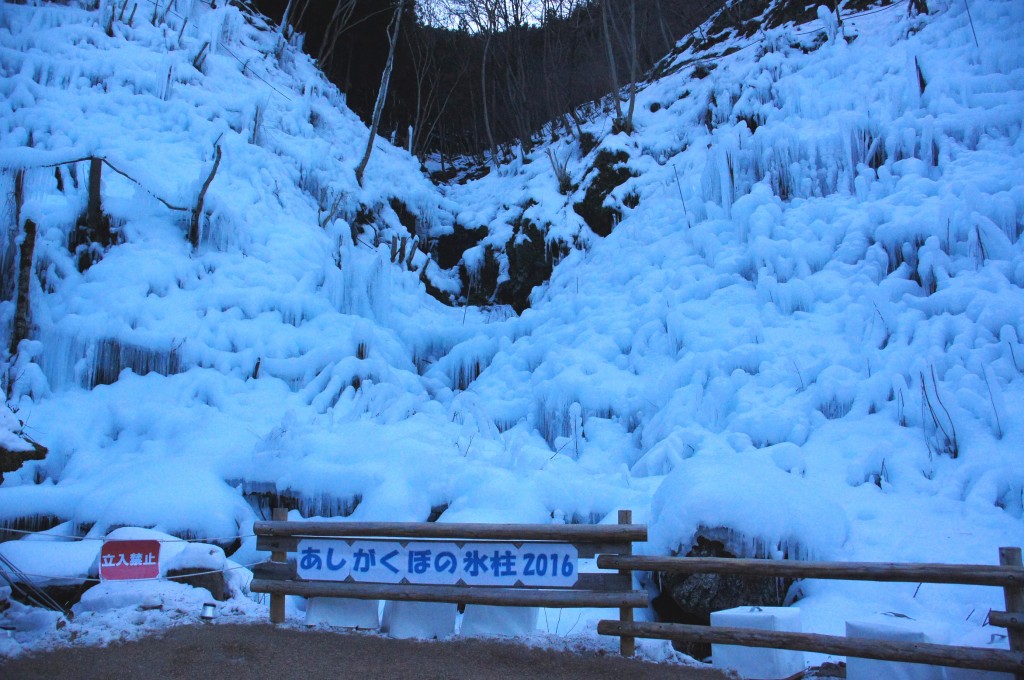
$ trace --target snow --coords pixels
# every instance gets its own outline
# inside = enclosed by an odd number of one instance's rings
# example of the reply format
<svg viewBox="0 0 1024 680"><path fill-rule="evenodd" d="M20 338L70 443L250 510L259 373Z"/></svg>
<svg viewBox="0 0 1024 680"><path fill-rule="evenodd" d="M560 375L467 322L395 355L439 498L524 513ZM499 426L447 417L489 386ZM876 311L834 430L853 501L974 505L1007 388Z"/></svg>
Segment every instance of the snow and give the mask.
<svg viewBox="0 0 1024 680"><path fill-rule="evenodd" d="M19 436L22 430L22 424L9 409L4 409L0 411L0 447L11 452L24 452L32 450L31 446L23 437Z"/></svg>
<svg viewBox="0 0 1024 680"><path fill-rule="evenodd" d="M1024 7L1013 0L972 1L976 45L963 3L934 0L929 16L906 16L905 6L784 27L667 57L665 76L641 87L633 135L608 135L609 119L597 111L585 127L600 143L586 156L571 137L545 144L478 180L435 188L412 156L378 139L362 187L353 177L368 131L298 48L238 6L182 3L154 23L146 11L105 31L109 2L0 6L0 185L9 196L15 170L25 169L24 217L38 223L30 340L6 355L15 303L0 301L2 365L16 415L0 409L0 445L13 449L20 431L50 449L47 457L6 475L0 491L1 526L52 517L50 534L3 542L0 551L28 573L74 581L92 573L99 539L116 529L242 545L226 562L236 575L261 558L250 532L278 495L294 501L293 518L462 522L613 522L620 507L651 526L647 554L686 553L698 532L713 532L745 554L839 560L995 563L999 546L1024 544L1024 252L1024 51L1019 31ZM487 237L462 260L474 276L488 246L502 248L523 216L572 248L520 317L489 309L446 307L426 294L421 269L441 290L457 290L457 275L418 252L410 268L390 260L390 241L407 235L391 199L417 216L416 235L425 242L460 226L487 226ZM950 641L980 639L985 611L1003 606L997 588L811 581L799 586L806 631L842 634L844 621L894 610L950 631ZM154 582L126 599L113 583L91 589L72 625L78 641L100 643L195 619L205 596L177 583ZM104 168L103 205L123 239L81 273L65 242L86 202L86 163L43 168L92 154L102 156L137 182ZM608 238L596 237L574 210L601 150L626 152L632 177L604 200L623 215ZM68 641L49 616L16 604L0 617L25 622L0 653L12 654ZM199 249L185 240L190 212L174 211L153 197L192 210L218 144L224 157L206 196ZM564 614L580 625L538 623L540 630L595 641L596 610ZM267 606L246 598L243 576L223 609L239 620L264 619ZM577 190L561 195L546 150L563 160ZM693 71L697 58L718 64L703 78ZM0 263L12 246L0 237Z"/></svg>

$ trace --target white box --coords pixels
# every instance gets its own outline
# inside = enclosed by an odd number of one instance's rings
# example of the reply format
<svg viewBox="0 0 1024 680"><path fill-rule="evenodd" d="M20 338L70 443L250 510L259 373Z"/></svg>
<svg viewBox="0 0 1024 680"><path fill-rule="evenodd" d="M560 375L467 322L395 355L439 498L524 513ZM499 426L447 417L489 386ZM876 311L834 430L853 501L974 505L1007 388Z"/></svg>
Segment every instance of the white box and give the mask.
<svg viewBox="0 0 1024 680"><path fill-rule="evenodd" d="M322 624L340 627L367 629L376 629L380 627L378 600L362 600L343 598L316 597L308 599L306 607L306 624L312 626Z"/></svg>
<svg viewBox="0 0 1024 680"><path fill-rule="evenodd" d="M713 666L725 670L733 670L745 678L756 678L766 680L776 680L793 676L805 669L804 653L802 651L714 644L712 648ZM711 613L711 627L732 627L771 631L802 632L802 628L799 607L757 607L745 606Z"/></svg>
<svg viewBox="0 0 1024 680"><path fill-rule="evenodd" d="M532 634L535 630L540 609L533 607L510 607L479 605L467 605L462 620L461 634L465 636L516 636Z"/></svg>
<svg viewBox="0 0 1024 680"><path fill-rule="evenodd" d="M383 613L382 628L390 637L400 638L442 639L454 635L457 612L457 605L441 603L397 601L386 601Z"/></svg>
<svg viewBox="0 0 1024 680"><path fill-rule="evenodd" d="M967 634L952 641L952 644L995 650L1009 650L1009 645L1005 629L989 626L976 628ZM1014 680L1014 674L992 671L983 671L953 668L947 668L947 680Z"/></svg>
<svg viewBox="0 0 1024 680"><path fill-rule="evenodd" d="M945 642L944 631L934 626L928 626L912 619L892 614L880 614L864 619L846 622L846 636L850 638L868 638L896 642L924 642L941 644ZM878 680L882 678L889 680L947 680L945 669L939 666L847 657L847 680Z"/></svg>

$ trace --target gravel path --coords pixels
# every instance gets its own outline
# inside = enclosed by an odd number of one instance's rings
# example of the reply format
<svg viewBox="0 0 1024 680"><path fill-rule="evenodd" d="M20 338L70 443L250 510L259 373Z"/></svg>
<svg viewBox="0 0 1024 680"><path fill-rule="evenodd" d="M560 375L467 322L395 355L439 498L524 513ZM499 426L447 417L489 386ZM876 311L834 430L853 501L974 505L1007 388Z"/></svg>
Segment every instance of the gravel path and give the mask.
<svg viewBox="0 0 1024 680"><path fill-rule="evenodd" d="M16 680L73 678L77 680L127 678L151 680L213 678L270 680L336 678L407 680L527 679L548 680L575 678L590 680L629 680L643 678L673 680L722 680L728 677L718 671L648 663L609 655L541 650L519 644L466 639L441 643L392 639L366 634L299 630L262 625L221 624L178 627L156 636L103 648L93 647L66 648L0 663L0 678Z"/></svg>

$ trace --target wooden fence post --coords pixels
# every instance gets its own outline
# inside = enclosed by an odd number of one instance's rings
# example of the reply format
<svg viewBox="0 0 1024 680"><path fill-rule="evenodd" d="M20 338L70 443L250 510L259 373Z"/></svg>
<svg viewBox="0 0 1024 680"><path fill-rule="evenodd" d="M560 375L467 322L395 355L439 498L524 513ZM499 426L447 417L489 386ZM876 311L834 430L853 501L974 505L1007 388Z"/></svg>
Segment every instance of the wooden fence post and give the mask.
<svg viewBox="0 0 1024 680"><path fill-rule="evenodd" d="M1018 585L1004 587L1005 611L1010 614L1024 612L1024 588ZM1000 565L1022 567L1022 552L1020 547L1003 547L999 549ZM1024 630L1008 626L1007 631L1011 651L1024 652ZM1016 672L1016 680L1024 680L1024 672Z"/></svg>
<svg viewBox="0 0 1024 680"><path fill-rule="evenodd" d="M270 623L277 624L285 622L285 594L271 594L270 607ZM272 517L273 521L288 521L288 509L279 507L273 509ZM283 551L273 551L271 557L271 561L281 563L287 563L287 553Z"/></svg>
<svg viewBox="0 0 1024 680"><path fill-rule="evenodd" d="M636 643L634 637L626 636L620 637L620 655L630 657L635 654ZM632 623L634 619L633 609L629 607L624 607L620 609L620 621L624 623ZM619 510L618 515L618 524L623 525L632 524L632 510ZM632 555L632 543L630 541L624 551L628 555ZM619 573L628 575L632 578L632 572L629 570L619 570Z"/></svg>

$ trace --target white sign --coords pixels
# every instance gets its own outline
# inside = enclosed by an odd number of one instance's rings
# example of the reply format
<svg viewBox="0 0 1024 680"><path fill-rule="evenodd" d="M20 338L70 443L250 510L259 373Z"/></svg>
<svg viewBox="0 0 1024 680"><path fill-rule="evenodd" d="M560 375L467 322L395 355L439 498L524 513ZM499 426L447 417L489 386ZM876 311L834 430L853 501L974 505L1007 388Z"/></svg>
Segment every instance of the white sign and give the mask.
<svg viewBox="0 0 1024 680"><path fill-rule="evenodd" d="M407 584L568 587L575 585L578 577L578 554L574 545L549 543L525 543L406 541L310 538L300 540L298 546L297 573L301 579Z"/></svg>

